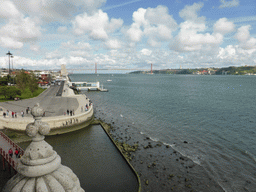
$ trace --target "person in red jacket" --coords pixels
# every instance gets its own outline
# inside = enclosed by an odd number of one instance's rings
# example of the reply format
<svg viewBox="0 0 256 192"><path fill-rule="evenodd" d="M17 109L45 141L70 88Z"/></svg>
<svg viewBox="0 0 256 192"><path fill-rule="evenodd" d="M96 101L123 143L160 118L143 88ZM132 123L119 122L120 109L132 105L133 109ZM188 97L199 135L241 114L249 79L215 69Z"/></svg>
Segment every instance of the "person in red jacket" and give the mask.
<svg viewBox="0 0 256 192"><path fill-rule="evenodd" d="M13 152L11 148L10 148L8 152L10 157L14 156L13 155Z"/></svg>
<svg viewBox="0 0 256 192"><path fill-rule="evenodd" d="M15 151L16 158L18 158L19 152L17 148Z"/></svg>

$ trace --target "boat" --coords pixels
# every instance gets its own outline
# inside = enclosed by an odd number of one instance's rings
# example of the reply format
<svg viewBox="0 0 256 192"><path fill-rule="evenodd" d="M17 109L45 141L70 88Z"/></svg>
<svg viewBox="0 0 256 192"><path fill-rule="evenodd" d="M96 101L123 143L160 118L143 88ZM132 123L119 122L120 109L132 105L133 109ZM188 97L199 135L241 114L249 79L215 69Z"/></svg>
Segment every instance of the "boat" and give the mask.
<svg viewBox="0 0 256 192"><path fill-rule="evenodd" d="M100 89L99 87L99 91L104 92L108 92L108 90L103 88L103 84L102 84Z"/></svg>
<svg viewBox="0 0 256 192"><path fill-rule="evenodd" d="M111 82L112 80L110 78L106 81ZM109 76L110 76L110 75L109 74ZM113 76L113 75L112 74L112 76Z"/></svg>

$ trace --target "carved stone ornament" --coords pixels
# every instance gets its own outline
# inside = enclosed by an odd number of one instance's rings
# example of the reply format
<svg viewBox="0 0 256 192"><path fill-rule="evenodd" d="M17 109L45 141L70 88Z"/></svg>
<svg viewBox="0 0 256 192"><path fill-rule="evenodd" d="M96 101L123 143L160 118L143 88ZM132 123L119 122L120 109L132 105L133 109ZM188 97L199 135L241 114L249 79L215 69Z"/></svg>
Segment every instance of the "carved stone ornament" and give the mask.
<svg viewBox="0 0 256 192"><path fill-rule="evenodd" d="M3 190L3 192L18 192L22 191L31 192L63 192L67 191L78 192L84 192L80 185L79 179L77 177L70 168L65 166L61 165L61 159L59 155L53 149L51 145L44 141L45 136L50 132L50 128L48 124L41 121L44 112L42 108L38 104L32 108L31 113L35 119L34 123L29 123L26 128L26 134L30 137L32 137L32 141L25 151L24 155L20 159L17 168L17 174L8 181Z"/></svg>

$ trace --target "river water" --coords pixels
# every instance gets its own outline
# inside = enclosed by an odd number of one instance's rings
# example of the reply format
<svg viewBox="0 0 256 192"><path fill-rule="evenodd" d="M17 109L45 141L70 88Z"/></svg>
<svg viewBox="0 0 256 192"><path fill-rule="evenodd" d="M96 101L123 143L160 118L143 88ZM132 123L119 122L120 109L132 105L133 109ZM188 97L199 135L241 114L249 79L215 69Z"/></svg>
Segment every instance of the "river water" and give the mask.
<svg viewBox="0 0 256 192"><path fill-rule="evenodd" d="M81 186L86 192L134 192L138 191L138 187L139 185L136 176L126 162L117 149L108 137L100 125L94 125L71 133L51 136L47 136L45 139L61 157L62 165L68 166L76 174L80 181ZM24 143L19 144L24 150L30 143L29 141Z"/></svg>
<svg viewBox="0 0 256 192"><path fill-rule="evenodd" d="M116 74L112 75L106 74L72 74L70 77L72 81L99 81L110 92L85 92L97 108L105 112L105 118L110 124L112 121L119 122L128 122L133 125L129 131L137 130L139 134L143 134L155 141L160 141L167 145L169 145L179 152L204 168L221 186L226 191L255 191L256 175L256 156L255 121L256 107L255 103L256 87L256 76L206 76L184 75L157 75L135 74Z"/></svg>

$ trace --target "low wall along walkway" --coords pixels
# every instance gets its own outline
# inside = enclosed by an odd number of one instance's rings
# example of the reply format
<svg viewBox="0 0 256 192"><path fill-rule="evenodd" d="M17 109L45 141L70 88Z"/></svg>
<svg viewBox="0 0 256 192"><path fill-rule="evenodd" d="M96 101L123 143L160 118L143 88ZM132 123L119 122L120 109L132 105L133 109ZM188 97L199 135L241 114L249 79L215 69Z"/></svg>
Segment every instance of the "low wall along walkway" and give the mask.
<svg viewBox="0 0 256 192"><path fill-rule="evenodd" d="M78 103L78 107L75 110L75 115L69 116L71 115L62 115L56 116L44 117L42 121L47 122L50 126L51 130L50 135L63 133L71 131L73 131L69 129L71 126L73 130L75 130L79 128L74 126L78 125L82 125L84 127L90 124L90 123L93 118L93 104L90 105L88 99L84 94L80 95L75 95L72 89L69 88L65 82L62 89L63 93L61 97L66 97L76 99ZM21 117L19 114L17 118L12 118L10 114L10 112L8 117L3 117L3 112L7 110L1 107L3 111L0 111L0 129L4 129L4 128L15 131L25 131L26 127L29 123L34 122L34 121L33 117ZM85 105L86 103L89 107L87 111L85 109Z"/></svg>
<svg viewBox="0 0 256 192"><path fill-rule="evenodd" d="M50 126L51 129L55 129L73 125L83 123L89 120L93 117L93 105L91 105L88 111L81 113L77 115L71 116L67 115L51 117L44 117L42 121L45 122L47 122ZM7 128L11 130L21 131L25 131L26 127L29 123L33 122L33 118L31 117L26 117L17 119L15 118L4 118L2 117L0 121L1 123L2 128Z"/></svg>

